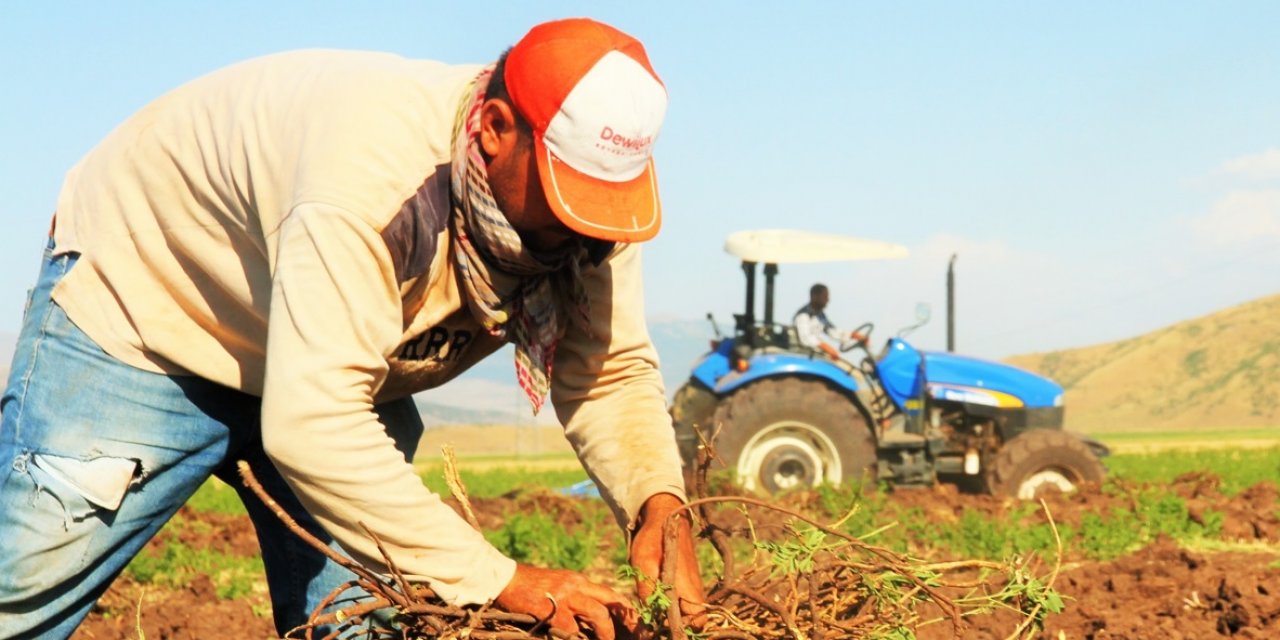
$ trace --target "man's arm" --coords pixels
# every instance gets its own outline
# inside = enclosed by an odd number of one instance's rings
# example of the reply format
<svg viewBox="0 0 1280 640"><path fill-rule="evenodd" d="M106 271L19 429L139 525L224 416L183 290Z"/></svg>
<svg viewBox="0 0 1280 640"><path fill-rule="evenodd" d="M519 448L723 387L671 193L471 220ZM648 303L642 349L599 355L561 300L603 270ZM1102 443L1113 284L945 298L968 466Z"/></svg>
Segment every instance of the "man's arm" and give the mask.
<svg viewBox="0 0 1280 640"><path fill-rule="evenodd" d="M633 529L643 503L654 494L669 493L683 500L685 496L681 463L665 401L665 393L655 352L644 321L643 290L639 245L621 246L601 266L584 270L583 277L589 300L589 328L571 324L558 346L553 368L552 401L568 437L620 524Z"/></svg>
<svg viewBox="0 0 1280 640"><path fill-rule="evenodd" d="M839 359L839 353L833 346L822 340L822 336L831 326L823 316L817 316L804 310L798 312L793 320L796 327L798 339L802 345L817 351L821 351L833 359Z"/></svg>
<svg viewBox="0 0 1280 640"><path fill-rule="evenodd" d="M829 337L838 341L843 341L847 336L842 333L823 313L820 317L821 327L822 331Z"/></svg>
<svg viewBox="0 0 1280 640"><path fill-rule="evenodd" d="M263 438L265 450L304 505L356 561L371 567L383 566L382 554L360 525L375 531L399 570L411 581L428 583L441 598L456 604L481 604L493 599L507 611L546 617L554 608L553 627L566 633L578 632L581 619L603 640L613 640L615 624L634 628L636 612L623 597L575 572L519 565L503 555L422 484L373 413L372 399L387 374L386 358L400 342L402 315L393 267L385 245L369 224L346 212L323 207L295 211L282 227L273 286L263 410Z"/></svg>
<svg viewBox="0 0 1280 640"><path fill-rule="evenodd" d="M680 576L675 583L683 600L699 603L705 600L686 521L678 549L664 549L661 531L666 515L685 502L684 481L655 351L644 320L643 287L639 245L621 246L601 266L585 270L583 276L591 307L589 327L571 326L558 348L553 371L552 399L568 438L620 524L632 534L631 562L649 578L658 578L663 554L677 553ZM640 584L642 594L650 587Z"/></svg>
<svg viewBox="0 0 1280 640"><path fill-rule="evenodd" d="M381 568L382 556L359 522L377 533L402 572L414 582L426 582L445 600L457 603L484 603L498 594L514 575L516 563L505 557L423 485L377 418L372 399L387 375L387 355L397 346L402 330L402 312L393 267L382 238L368 222L347 211L318 205L306 205L292 211L282 224L276 245L262 412L263 447L305 507L359 563Z"/></svg>

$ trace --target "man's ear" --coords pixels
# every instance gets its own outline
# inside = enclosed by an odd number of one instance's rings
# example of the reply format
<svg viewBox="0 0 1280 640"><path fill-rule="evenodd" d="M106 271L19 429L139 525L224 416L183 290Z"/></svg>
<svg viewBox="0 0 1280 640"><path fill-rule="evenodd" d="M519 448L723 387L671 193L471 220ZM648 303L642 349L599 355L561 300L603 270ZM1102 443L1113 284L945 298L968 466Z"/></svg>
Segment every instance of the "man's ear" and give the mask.
<svg viewBox="0 0 1280 640"><path fill-rule="evenodd" d="M487 100L481 105L479 142L483 153L490 158L507 153L515 146L517 139L516 118L511 106L506 102L497 98Z"/></svg>

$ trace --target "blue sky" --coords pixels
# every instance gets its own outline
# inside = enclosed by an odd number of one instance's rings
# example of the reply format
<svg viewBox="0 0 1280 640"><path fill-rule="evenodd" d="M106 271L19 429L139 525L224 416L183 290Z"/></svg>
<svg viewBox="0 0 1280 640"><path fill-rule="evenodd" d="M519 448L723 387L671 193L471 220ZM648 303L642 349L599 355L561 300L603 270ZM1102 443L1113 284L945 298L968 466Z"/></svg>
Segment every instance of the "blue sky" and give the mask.
<svg viewBox="0 0 1280 640"><path fill-rule="evenodd" d="M832 287L831 317L844 327L874 320L880 338L911 322L916 302L931 303L935 320L915 335L924 348L943 347L946 260L958 253L958 343L962 351L991 358L1116 340L1280 291L1280 2L977 3L745 2L220 2L214 3L52 2L8 3L0 11L0 145L0 339L14 335L62 176L105 133L148 100L195 76L244 58L300 47L374 49L455 62L488 62L540 20L581 14L608 21L641 38L670 93L672 106L656 151L666 217L663 232L646 250L647 313L654 319L699 319L710 310L725 324L742 303L742 272L721 247L729 232L753 228L798 228L899 242L912 256L895 262L783 266L778 296L786 316L804 301L809 284L819 279Z"/></svg>

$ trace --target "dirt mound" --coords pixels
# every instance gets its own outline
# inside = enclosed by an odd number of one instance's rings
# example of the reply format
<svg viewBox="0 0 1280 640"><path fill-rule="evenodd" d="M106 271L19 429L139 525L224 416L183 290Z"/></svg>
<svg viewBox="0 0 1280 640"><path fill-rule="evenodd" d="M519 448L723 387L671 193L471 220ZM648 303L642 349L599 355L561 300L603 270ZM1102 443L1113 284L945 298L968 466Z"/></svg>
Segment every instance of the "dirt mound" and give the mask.
<svg viewBox="0 0 1280 640"><path fill-rule="evenodd" d="M1045 637L1055 638L1060 630L1069 638L1106 639L1166 638L1171 640L1219 637L1280 638L1280 568L1270 567L1255 554L1224 553L1204 554L1188 552L1166 538L1136 553L1112 562L1085 564L1063 572L1057 584L1063 594L1073 599L1064 612L1048 620Z"/></svg>
<svg viewBox="0 0 1280 640"><path fill-rule="evenodd" d="M1190 521L1203 525L1212 517L1220 519L1222 539L1236 541L1280 542L1280 490L1274 482L1262 482L1232 497L1222 493L1220 479L1213 474L1196 472L1182 475L1160 488L1184 500ZM967 510L990 518L1003 519L1014 510L1026 508L1027 503L1013 499L1002 499L984 495L962 493L951 484L939 484L929 488L896 490L893 499L894 505L904 509L916 509L930 520L943 524L958 522ZM1140 496L1149 487L1113 480L1106 488L1086 485L1073 494L1047 496L1046 501L1053 519L1060 525L1079 526L1087 515L1104 515L1117 510L1133 510ZM1043 513L1036 518L1044 520Z"/></svg>
<svg viewBox="0 0 1280 640"><path fill-rule="evenodd" d="M1189 513L1193 520L1203 523L1206 514L1212 511L1222 514L1223 536L1228 539L1243 540L1280 541L1280 509L1275 508L1280 499L1280 490L1274 482L1262 482L1229 499L1225 499L1220 492L1220 479L1212 474L1197 472L1182 475L1175 480L1174 487L1178 494L1186 500Z"/></svg>

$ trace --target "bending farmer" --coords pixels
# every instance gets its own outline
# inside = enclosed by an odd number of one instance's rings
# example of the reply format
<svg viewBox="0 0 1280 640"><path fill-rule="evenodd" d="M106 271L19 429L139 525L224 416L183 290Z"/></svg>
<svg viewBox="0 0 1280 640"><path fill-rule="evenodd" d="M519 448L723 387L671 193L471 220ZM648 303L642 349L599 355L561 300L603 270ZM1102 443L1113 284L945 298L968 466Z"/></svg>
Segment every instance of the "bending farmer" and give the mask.
<svg viewBox="0 0 1280 640"><path fill-rule="evenodd" d="M62 188L38 281L28 307L0 413L0 637L67 637L124 566L209 476L232 478L235 460L244 458L292 517L366 566L382 567L381 554L358 523L377 533L402 572L456 605L495 602L505 610L547 617L560 632L590 627L603 639L636 619L626 598L576 573L525 566L505 557L423 485L409 464L423 426L409 394L446 383L506 343L515 344L514 374L536 413L548 395L567 436L619 522L632 534L631 563L655 577L664 554L678 554L677 595L694 610L703 598L687 524L675 549L663 549L662 522L685 499L679 458L643 313L640 244L657 234L661 217L652 156L668 97L640 42L604 24L575 18L536 26L494 66L450 65L369 52L303 51L247 61L202 77L165 95L125 121L71 169ZM250 495L245 501L259 535L278 631L300 626L323 597L352 576L292 536Z"/></svg>

